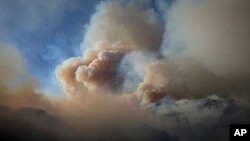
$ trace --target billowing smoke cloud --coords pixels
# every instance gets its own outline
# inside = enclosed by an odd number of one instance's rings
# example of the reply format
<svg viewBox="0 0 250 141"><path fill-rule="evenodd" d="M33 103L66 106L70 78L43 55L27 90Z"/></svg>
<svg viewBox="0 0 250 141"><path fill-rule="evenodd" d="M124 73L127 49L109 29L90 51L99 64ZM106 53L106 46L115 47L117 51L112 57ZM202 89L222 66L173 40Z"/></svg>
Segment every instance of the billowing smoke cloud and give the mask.
<svg viewBox="0 0 250 141"><path fill-rule="evenodd" d="M57 67L56 74L61 83L64 90L68 97L53 99L44 96L35 90L34 80L27 75L17 51L4 47L0 52L8 52L1 55L1 81L0 85L1 95L0 103L3 107L0 111L8 116L1 115L0 122L9 121L2 127L5 132L23 139L28 139L19 132L23 130L34 129L30 139L37 138L32 135L43 136L49 136L48 140L165 140L195 141L204 140L228 140L228 126L232 123L249 123L249 87L250 81L248 60L250 55L249 28L250 19L247 0L230 1L222 0L192 1L177 0L170 6L166 6L162 0L160 7L152 8L151 1L120 1L102 2L97 6L96 11L86 28L86 32L81 47L84 51L82 56L70 58ZM25 129L17 119L11 117L23 114L21 120L29 126ZM17 131L3 128L13 126L7 125L12 121L18 125ZM23 85L12 84L12 79L19 79ZM14 56L13 63L9 56ZM163 9L167 7L172 7L168 10Z"/></svg>
<svg viewBox="0 0 250 141"><path fill-rule="evenodd" d="M118 2L113 1L101 3L97 8L97 13L92 16L90 23L87 27L86 33L82 45L86 50L83 54L83 58L71 59L58 67L57 71L58 77L63 83L66 90L74 94L78 93L78 89L90 91L103 89L101 91L107 90L113 93L124 93L131 92L142 98L142 101L154 101L167 95L172 95L178 98L187 97L201 97L209 95L213 93L228 91L240 91L243 93L249 92L248 86L249 82L248 78L249 58L249 53L246 33L248 30L248 26L235 25L235 19L244 16L242 19L248 19L248 13L242 15L242 9L237 7L230 13L230 6L235 6L234 2L229 2L223 5L223 2L208 1L200 2L192 1L178 1L172 6L172 10L167 15L165 28L158 14L150 7L148 2L126 2L122 1ZM232 37L227 34L225 27L219 28L224 25L232 26L228 30L232 32ZM175 41L182 45L181 48L172 43L170 43ZM243 0L238 3L238 5L246 5ZM248 20L238 23L248 25ZM133 76L128 77L128 72L132 72ZM198 16L209 17L204 20ZM214 21L221 22L212 26ZM215 8L212 13L208 10ZM240 44L237 44L236 40L240 40ZM128 86L128 83L133 85L136 87ZM195 31L190 29L195 26ZM200 25L202 30L197 30ZM194 13L200 13L196 17ZM225 16L229 20L223 20ZM207 24L201 23L207 20ZM238 31L236 27L242 27ZM240 54L234 59L236 54ZM221 34L219 37L217 31ZM196 21L197 20L202 20L202 22ZM177 32L180 36L176 36ZM138 61L138 56L141 56ZM203 34L201 36L198 32ZM227 23L233 23L228 25Z"/></svg>
<svg viewBox="0 0 250 141"><path fill-rule="evenodd" d="M161 42L163 33L163 29L157 18L156 14L153 10L149 8L147 2L142 5L138 5L141 3L131 2L119 2L112 1L101 3L97 8L97 13L92 16L90 23L87 27L87 29L84 40L82 44L82 48L86 48L82 59L71 59L71 61L67 61L60 66L57 72L58 78L62 80L66 90L71 89L76 86L74 85L68 84L72 82L83 85L80 87L85 87L89 90L92 90L98 87L98 89L104 87L112 91L119 91L121 85L124 79L117 70L122 59L128 52L135 50L152 50L154 51L159 49ZM71 72L67 73L69 68L72 68ZM68 80L67 78L71 79L73 80Z"/></svg>

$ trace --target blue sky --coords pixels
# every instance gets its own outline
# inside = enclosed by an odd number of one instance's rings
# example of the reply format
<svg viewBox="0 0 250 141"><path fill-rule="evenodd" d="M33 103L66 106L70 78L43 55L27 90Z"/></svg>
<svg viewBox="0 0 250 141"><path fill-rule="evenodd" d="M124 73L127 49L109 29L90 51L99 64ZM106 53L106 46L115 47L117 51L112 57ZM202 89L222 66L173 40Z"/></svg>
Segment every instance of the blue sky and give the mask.
<svg viewBox="0 0 250 141"><path fill-rule="evenodd" d="M95 9L95 6L98 2L98 0L0 0L0 41L9 44L13 44L19 49L27 64L29 72L39 80L41 85L45 89L53 89L54 85L54 70L57 65L67 58L74 56L80 55L79 45L82 40L84 32L84 27L88 22Z"/></svg>

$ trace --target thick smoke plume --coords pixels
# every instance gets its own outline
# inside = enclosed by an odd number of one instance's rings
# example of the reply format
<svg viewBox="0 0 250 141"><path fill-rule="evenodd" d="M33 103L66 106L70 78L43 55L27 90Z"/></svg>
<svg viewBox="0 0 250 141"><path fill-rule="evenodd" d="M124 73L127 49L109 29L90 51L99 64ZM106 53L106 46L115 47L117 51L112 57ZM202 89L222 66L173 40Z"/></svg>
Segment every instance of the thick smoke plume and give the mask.
<svg viewBox="0 0 250 141"><path fill-rule="evenodd" d="M41 93L37 92L35 82L27 73L21 58L17 51L13 48L2 47L0 53L1 78L0 89L1 117L0 115L1 130L8 133L5 137L9 138L13 135L19 139L36 139L37 136L49 137L41 140L152 140L178 140L182 141L217 140L228 140L228 125L234 123L249 123L250 66L248 62L250 58L250 14L248 0L207 0L203 1L189 0L178 0L169 5L163 1L156 1L152 7L152 1L122 1L101 1L86 28L86 32L81 47L83 51L82 56L70 58L57 67L56 74L62 85L67 97L53 99L46 97ZM29 131L35 131L28 136L21 134L22 130ZM20 115L21 119L12 118ZM23 122L29 126L24 127ZM16 127L11 124L16 123Z"/></svg>
<svg viewBox="0 0 250 141"><path fill-rule="evenodd" d="M226 91L241 91L242 93L249 92L248 86L249 80L245 78L249 76L248 72L249 65L248 61L250 52L247 39L248 26L242 26L241 24L248 25L249 21L249 16L246 10L234 6L239 5L239 7L247 4L244 0L239 2L229 1L223 5L223 1L205 1L198 4L191 0L187 2L178 1L174 4L171 11L166 14L170 22L166 23L165 28L158 15L152 8L148 7L147 2L114 2L114 1L102 3L97 7L97 13L93 15L86 31L85 37L82 44L82 48L86 48L82 58L71 58L60 66L57 71L58 77L63 83L65 90L74 94L78 93L78 89L84 89L90 91L102 88L115 93L123 93L130 90L123 89L124 83L128 82L133 83L126 74L134 71L134 77L138 77L139 81L133 84L139 87L134 89L135 95L141 97L143 101L155 101L167 95L171 95L178 98L187 97L203 97L214 93ZM151 59L135 60L137 55L130 55L134 52L145 54L146 52L146 56L140 58L153 58ZM176 40L183 43L182 50L166 41L172 42ZM237 23L235 22L239 17L247 20ZM177 32L181 35L179 38L175 39ZM227 35L231 30L232 34ZM229 10L233 7L234 11ZM122 71L118 69L122 67ZM225 24L229 27L224 27ZM211 11L208 10L215 9Z"/></svg>
<svg viewBox="0 0 250 141"><path fill-rule="evenodd" d="M112 91L118 91L124 79L121 74L117 71L123 57L128 53L134 50L151 50L155 51L159 49L161 43L163 32L164 31L155 14L154 11L146 6L141 6L134 2L118 2L112 1L110 2L101 3L97 8L97 13L93 15L88 26L82 45L82 48L86 48L86 50L83 54L83 58L71 59L60 66L57 71L58 77L63 83L66 91L77 89L75 84L80 85L88 90L92 90L96 88L107 88Z"/></svg>

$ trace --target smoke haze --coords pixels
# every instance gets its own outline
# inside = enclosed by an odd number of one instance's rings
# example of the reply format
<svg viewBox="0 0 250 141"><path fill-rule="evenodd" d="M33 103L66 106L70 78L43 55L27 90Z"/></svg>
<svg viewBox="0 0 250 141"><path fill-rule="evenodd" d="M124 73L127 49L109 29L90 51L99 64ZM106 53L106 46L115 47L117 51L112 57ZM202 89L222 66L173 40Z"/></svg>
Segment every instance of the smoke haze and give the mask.
<svg viewBox="0 0 250 141"><path fill-rule="evenodd" d="M81 44L82 56L70 58L59 64L55 71L57 77L60 82L66 96L58 98L47 97L44 93L37 90L38 84L35 79L31 77L21 56L15 47L7 45L1 45L0 52L0 131L4 131L0 135L0 139L29 140L122 140L130 141L147 140L191 141L208 140L228 140L228 125L234 123L249 123L250 66L249 62L250 56L250 14L248 0L206 0L202 1L190 0L176 0L171 5L160 0L156 2L160 11L156 10L150 6L150 1L126 1L120 0L100 2L96 7L96 12L92 15Z"/></svg>

